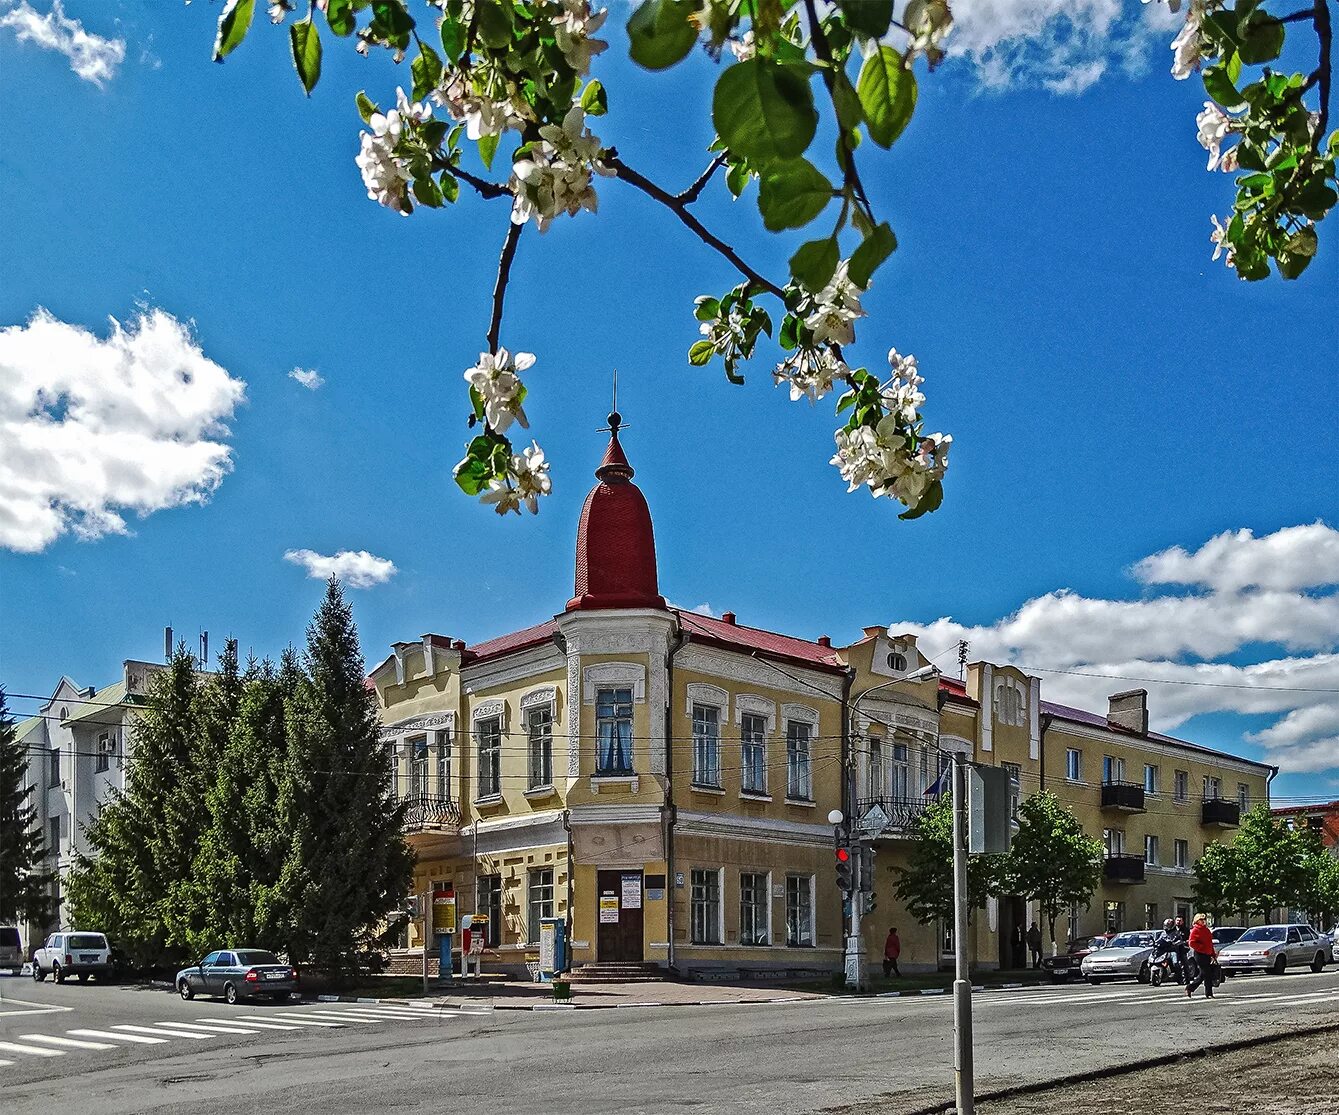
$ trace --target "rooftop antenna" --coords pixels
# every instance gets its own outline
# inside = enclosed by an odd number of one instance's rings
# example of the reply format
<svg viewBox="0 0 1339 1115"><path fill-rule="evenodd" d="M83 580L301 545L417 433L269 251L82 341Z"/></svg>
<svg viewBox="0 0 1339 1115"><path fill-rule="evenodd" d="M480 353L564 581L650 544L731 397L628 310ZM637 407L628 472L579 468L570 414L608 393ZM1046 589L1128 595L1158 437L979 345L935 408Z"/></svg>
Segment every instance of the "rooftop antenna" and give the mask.
<svg viewBox="0 0 1339 1115"><path fill-rule="evenodd" d="M959 640L958 649L959 680L963 680L969 652L969 643L965 640Z"/></svg>

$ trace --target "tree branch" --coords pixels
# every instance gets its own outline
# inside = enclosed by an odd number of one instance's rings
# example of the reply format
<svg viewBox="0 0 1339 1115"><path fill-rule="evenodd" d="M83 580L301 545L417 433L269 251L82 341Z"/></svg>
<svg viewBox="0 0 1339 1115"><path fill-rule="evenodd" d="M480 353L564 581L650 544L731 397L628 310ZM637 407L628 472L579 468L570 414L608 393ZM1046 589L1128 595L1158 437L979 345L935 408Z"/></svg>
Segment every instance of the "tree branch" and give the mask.
<svg viewBox="0 0 1339 1115"><path fill-rule="evenodd" d="M492 300L492 313L487 336L488 351L494 354L498 351L504 301L512 265L521 233L524 228L523 224L509 223L499 261L498 270Z"/></svg>
<svg viewBox="0 0 1339 1115"><path fill-rule="evenodd" d="M780 298L784 295L782 289L765 278L743 261L732 247L711 232L689 211L687 202L663 189L631 168L619 158L615 150L611 148L604 154L604 162L618 177L667 207L700 239L724 257L743 275L759 288Z"/></svg>
<svg viewBox="0 0 1339 1115"><path fill-rule="evenodd" d="M479 177L470 172L442 160L434 160L434 168L445 170L458 180L470 186L485 199L512 198L513 194L504 186Z"/></svg>
<svg viewBox="0 0 1339 1115"><path fill-rule="evenodd" d="M1319 82L1319 116L1315 139L1317 145L1323 144L1328 124L1331 81L1332 28L1328 0L1314 0L1313 13L1313 21L1320 43L1319 65L1316 72Z"/></svg>
<svg viewBox="0 0 1339 1115"><path fill-rule="evenodd" d="M804 0L812 39L816 55L825 64L822 70L824 83L828 90L835 114L837 110L835 91L836 64L817 12L815 0ZM864 211L871 224L875 223L872 209L856 166L854 146L849 139L845 130L841 128L840 137L843 156L840 160L846 185Z"/></svg>
<svg viewBox="0 0 1339 1115"><path fill-rule="evenodd" d="M726 163L726 155L722 153L717 155L694 183L676 196L676 200L685 205L691 204L696 201L718 169Z"/></svg>

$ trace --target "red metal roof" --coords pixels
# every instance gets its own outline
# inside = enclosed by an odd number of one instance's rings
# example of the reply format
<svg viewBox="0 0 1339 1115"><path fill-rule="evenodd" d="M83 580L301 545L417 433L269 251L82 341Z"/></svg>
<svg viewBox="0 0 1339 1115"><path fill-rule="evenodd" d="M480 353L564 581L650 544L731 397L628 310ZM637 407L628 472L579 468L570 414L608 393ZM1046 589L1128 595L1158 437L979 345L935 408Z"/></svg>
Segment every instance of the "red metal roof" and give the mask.
<svg viewBox="0 0 1339 1115"><path fill-rule="evenodd" d="M542 644L550 640L557 626L555 620L551 619L540 624L507 634L467 647L462 654L462 665L490 658L499 657Z"/></svg>
<svg viewBox="0 0 1339 1115"><path fill-rule="evenodd" d="M979 708L979 702L967 695L965 683L957 679L945 677L941 675L939 679L939 691L945 695L944 701Z"/></svg>
<svg viewBox="0 0 1339 1115"><path fill-rule="evenodd" d="M738 650L759 653L833 671L844 671L845 667L837 652L832 648L815 642L760 629L729 623L722 620L683 610L675 610L683 629L693 641L708 642Z"/></svg>

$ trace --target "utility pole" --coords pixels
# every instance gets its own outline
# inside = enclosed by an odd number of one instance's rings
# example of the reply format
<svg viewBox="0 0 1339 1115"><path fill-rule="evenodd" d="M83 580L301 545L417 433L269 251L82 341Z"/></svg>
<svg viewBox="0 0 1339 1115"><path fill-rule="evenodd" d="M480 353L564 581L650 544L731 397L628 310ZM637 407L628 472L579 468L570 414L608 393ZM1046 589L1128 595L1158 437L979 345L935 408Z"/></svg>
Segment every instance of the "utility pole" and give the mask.
<svg viewBox="0 0 1339 1115"><path fill-rule="evenodd" d="M862 903L861 882L863 863L861 859L863 853L858 837L856 819L849 815L846 819L846 848L852 853L853 881L849 893L850 913L850 935L847 941L845 961L845 981L847 986L862 991L865 984L865 960L861 929ZM857 798L856 769L854 758L848 769L849 800L854 814Z"/></svg>
<svg viewBox="0 0 1339 1115"><path fill-rule="evenodd" d="M967 946L969 901L967 883L967 765L965 753L956 749L952 754L953 766L952 800L953 814L952 834L953 846L955 978L953 988L955 1091L957 1115L974 1115L974 1075L971 1000L971 986L968 970Z"/></svg>
<svg viewBox="0 0 1339 1115"><path fill-rule="evenodd" d="M430 883L428 891L424 894L421 904L424 926L422 975L424 999L429 996L429 942L432 938L433 920L433 909L432 905L433 895Z"/></svg>

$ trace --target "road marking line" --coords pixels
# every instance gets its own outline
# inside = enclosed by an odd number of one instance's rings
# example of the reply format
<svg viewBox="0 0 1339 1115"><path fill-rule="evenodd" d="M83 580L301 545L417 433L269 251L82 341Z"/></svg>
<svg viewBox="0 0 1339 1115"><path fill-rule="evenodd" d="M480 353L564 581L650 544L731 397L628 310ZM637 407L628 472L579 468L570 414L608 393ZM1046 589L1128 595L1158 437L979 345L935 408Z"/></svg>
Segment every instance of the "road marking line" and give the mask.
<svg viewBox="0 0 1339 1115"><path fill-rule="evenodd" d="M256 1029L237 1026L204 1025L196 1023L182 1022L169 1022L167 1023L156 1023L155 1025L165 1027L177 1027L183 1030L201 1031L205 1034L196 1036L211 1036L221 1033L246 1034L254 1034L260 1031Z"/></svg>
<svg viewBox="0 0 1339 1115"><path fill-rule="evenodd" d="M374 1020L331 1013L319 1012L321 1013L286 1013L282 1017L295 1021L304 1020L311 1022L316 1022L328 1025L335 1024L342 1024L346 1021L370 1022Z"/></svg>
<svg viewBox="0 0 1339 1115"><path fill-rule="evenodd" d="M346 1021L373 1024L380 1020L375 1017L344 1012L322 1012L317 1014L299 1015L292 1016L310 1018L319 1020L328 1018L340 1021Z"/></svg>
<svg viewBox="0 0 1339 1115"><path fill-rule="evenodd" d="M104 1050L116 1048L112 1043L84 1041L56 1036L32 1034L19 1035L25 1041L30 1041L74 1048L93 1050Z"/></svg>
<svg viewBox="0 0 1339 1115"><path fill-rule="evenodd" d="M430 1019L437 1016L421 1011L415 1011L411 1012L391 1010L382 1010L375 1008L370 1008L358 1012L389 1019L418 1020L426 1018Z"/></svg>
<svg viewBox="0 0 1339 1115"><path fill-rule="evenodd" d="M26 1001L6 998L3 1002L7 1004L18 1004L30 1009L14 1010L0 1010L0 1017L11 1016L19 1016L31 1014L66 1012L74 1011L73 1007L46 1004L30 1003Z"/></svg>
<svg viewBox="0 0 1339 1115"><path fill-rule="evenodd" d="M0 1066L9 1066L14 1063L12 1061L0 1059Z"/></svg>
<svg viewBox="0 0 1339 1115"><path fill-rule="evenodd" d="M26 1046L15 1042L0 1041L0 1050L7 1052L24 1054L43 1057L56 1057L64 1055L64 1051L32 1046Z"/></svg>
<svg viewBox="0 0 1339 1115"><path fill-rule="evenodd" d="M198 1022L216 1023L220 1026L233 1027L244 1027L249 1026L264 1029L289 1031L298 1029L298 1025L269 1022L254 1021L253 1016L249 1016L245 1022L236 1022L212 1017L197 1019Z"/></svg>
<svg viewBox="0 0 1339 1115"><path fill-rule="evenodd" d="M83 1037L110 1039L141 1044L163 1044L168 1043L170 1039L163 1037L152 1037L129 1033L92 1029L70 1029L66 1033Z"/></svg>
<svg viewBox="0 0 1339 1115"><path fill-rule="evenodd" d="M178 1037L203 1040L213 1035L194 1033L179 1029L174 1029L162 1024L156 1024L152 1027L128 1024L113 1025L113 1030L148 1034L153 1035L166 1035L170 1037Z"/></svg>
<svg viewBox="0 0 1339 1115"><path fill-rule="evenodd" d="M328 1022L305 1020L289 1015L282 1016L289 1019L294 1027L314 1027L341 1028L343 1024L336 1022ZM249 1022L253 1020L255 1016L250 1016L244 1015L239 1017ZM268 1018L269 1016L260 1016Z"/></svg>

